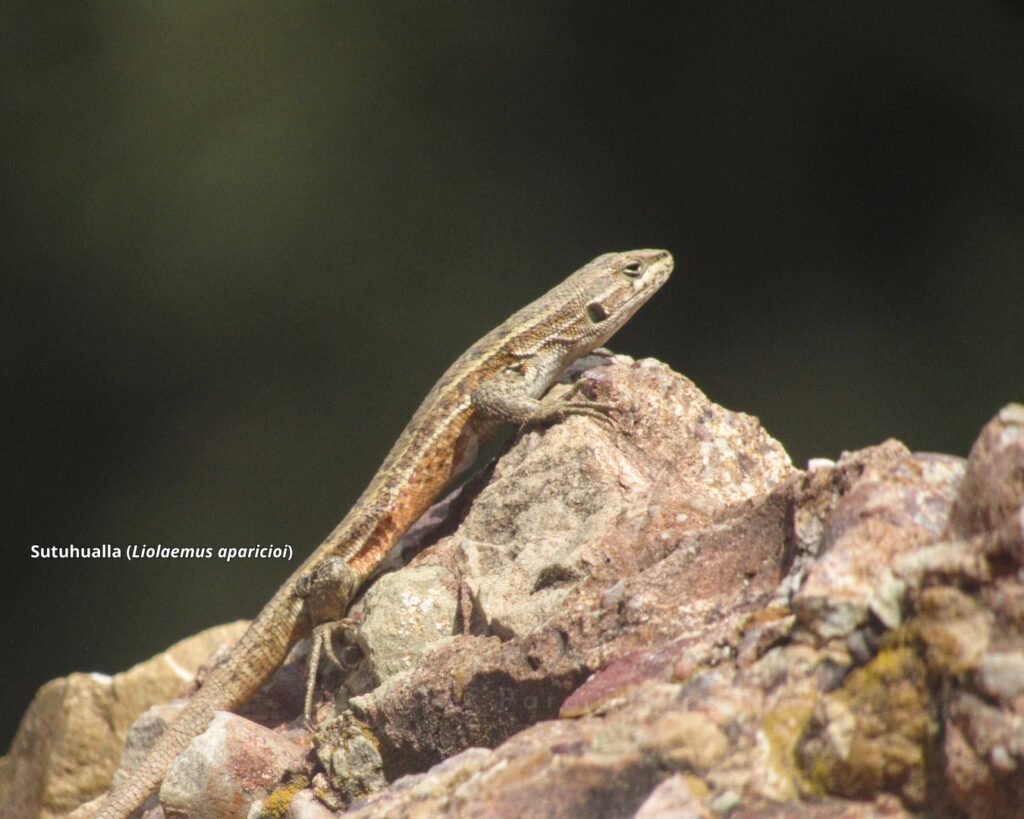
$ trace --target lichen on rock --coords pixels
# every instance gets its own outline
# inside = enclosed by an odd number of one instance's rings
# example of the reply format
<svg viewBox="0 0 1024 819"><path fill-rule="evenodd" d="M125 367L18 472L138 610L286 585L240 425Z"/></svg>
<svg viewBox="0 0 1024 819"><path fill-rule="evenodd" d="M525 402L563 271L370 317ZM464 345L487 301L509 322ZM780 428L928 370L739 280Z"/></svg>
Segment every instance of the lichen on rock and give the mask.
<svg viewBox="0 0 1024 819"><path fill-rule="evenodd" d="M495 462L428 514L436 525L414 532L416 557L365 593L357 636L363 657L324 712L316 751L261 805L284 815L326 815L316 798L357 818L390 815L783 817L1024 817L1024 406L1008 405L984 427L968 458L912 452L897 440L813 463L802 473L754 418L711 403L691 382L656 362L615 357L606 367L576 369L587 396L612 406L610 425L579 417L521 434ZM246 710L299 749L309 749L310 736L294 719L302 694L301 647ZM15 743L19 757L0 763L8 804L32 805L26 791L15 791L9 771L26 771L24 743ZM53 794L56 778L32 788Z"/></svg>

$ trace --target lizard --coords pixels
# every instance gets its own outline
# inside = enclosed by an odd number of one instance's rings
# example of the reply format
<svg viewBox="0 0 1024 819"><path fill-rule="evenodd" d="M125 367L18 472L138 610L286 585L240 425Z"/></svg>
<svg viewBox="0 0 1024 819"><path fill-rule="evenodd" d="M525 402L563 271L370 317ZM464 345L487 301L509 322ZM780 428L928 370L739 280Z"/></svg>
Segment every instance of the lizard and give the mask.
<svg viewBox="0 0 1024 819"><path fill-rule="evenodd" d="M669 251L647 249L601 254L477 341L446 370L420 405L369 484L344 518L281 586L134 771L130 771L99 806L95 819L124 819L132 814L161 782L172 760L210 723L215 710L229 710L244 704L282 663L294 644L311 635L304 714L309 725L320 650L336 661L329 642L334 629L352 625L343 618L351 601L405 531L423 514L445 486L473 462L479 445L506 424L531 425L556 422L574 414L605 419L610 406L582 398L573 389L557 396L547 392L570 363L603 345L668 279L675 263Z"/></svg>

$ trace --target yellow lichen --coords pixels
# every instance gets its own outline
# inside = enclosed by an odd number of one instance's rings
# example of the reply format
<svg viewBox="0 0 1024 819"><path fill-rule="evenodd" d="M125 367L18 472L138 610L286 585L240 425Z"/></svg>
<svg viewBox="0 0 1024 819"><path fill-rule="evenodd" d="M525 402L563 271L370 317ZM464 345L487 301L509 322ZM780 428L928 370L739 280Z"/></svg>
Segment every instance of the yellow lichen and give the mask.
<svg viewBox="0 0 1024 819"><path fill-rule="evenodd" d="M800 745L799 755L804 772L813 783L827 792L854 798L867 798L884 791L896 791L911 805L919 805L924 801L926 755L938 729L928 687L928 669L916 651L908 646L882 650L868 665L852 672L841 688L821 699Z"/></svg>
<svg viewBox="0 0 1024 819"><path fill-rule="evenodd" d="M765 752L766 785L770 796L781 801L793 800L800 795L821 795L824 791L806 778L800 766L797 754L798 744L811 719L817 697L810 694L791 698L768 711L761 723L757 737Z"/></svg>
<svg viewBox="0 0 1024 819"><path fill-rule="evenodd" d="M309 785L309 780L306 776L297 775L273 792L263 801L262 809L258 815L258 819L281 819L286 813L294 796Z"/></svg>

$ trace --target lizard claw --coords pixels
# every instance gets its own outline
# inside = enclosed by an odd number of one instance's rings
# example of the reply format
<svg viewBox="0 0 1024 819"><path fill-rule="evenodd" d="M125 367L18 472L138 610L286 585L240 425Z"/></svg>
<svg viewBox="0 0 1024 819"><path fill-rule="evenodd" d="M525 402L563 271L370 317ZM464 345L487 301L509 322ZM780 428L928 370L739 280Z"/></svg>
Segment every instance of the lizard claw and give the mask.
<svg viewBox="0 0 1024 819"><path fill-rule="evenodd" d="M609 416L610 412L615 409L615 405L600 402L584 400L566 402L561 408L562 417L568 417L572 415L578 415L594 419L611 429L615 424Z"/></svg>

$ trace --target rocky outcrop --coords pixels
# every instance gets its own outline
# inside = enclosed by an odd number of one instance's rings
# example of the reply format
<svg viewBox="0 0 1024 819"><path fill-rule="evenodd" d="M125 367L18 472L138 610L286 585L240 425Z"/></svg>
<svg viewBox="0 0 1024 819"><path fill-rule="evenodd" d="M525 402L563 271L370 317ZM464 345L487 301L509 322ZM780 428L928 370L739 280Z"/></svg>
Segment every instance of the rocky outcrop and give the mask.
<svg viewBox="0 0 1024 819"><path fill-rule="evenodd" d="M105 792L123 754L131 760L133 748L124 746L130 725L151 706L171 699L193 683L198 667L221 645L240 636L247 624L243 621L213 628L175 644L162 653L118 675L76 674L49 682L38 691L24 716L9 753L0 760L0 813L13 819L46 819L64 815L78 805ZM145 736L145 729L135 732L135 736Z"/></svg>
<svg viewBox="0 0 1024 819"><path fill-rule="evenodd" d="M302 648L244 711L273 732L224 716L179 759L160 796L173 815L228 816L255 799L251 816L424 815L652 817L659 816L1024 816L1024 406L1008 405L984 428L968 459L912 452L894 440L798 470L754 418L713 405L692 383L657 362L620 358L582 373L583 392L614 407L607 424L580 417L521 434L495 462L437 507L406 541L405 567L377 579L360 602L357 644L343 650L355 668L338 682L336 699L319 703L320 728L312 740L294 718L300 709ZM209 767L233 772L231 776L196 776ZM53 775L36 792L57 787Z"/></svg>

